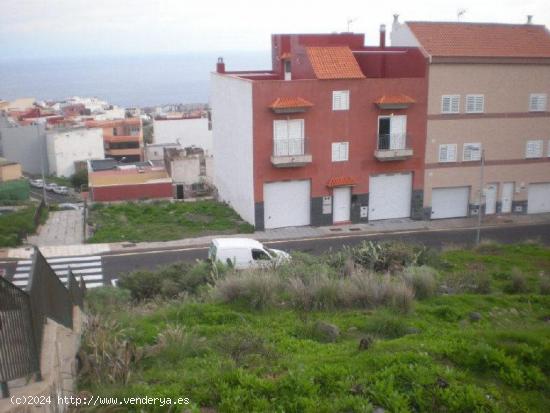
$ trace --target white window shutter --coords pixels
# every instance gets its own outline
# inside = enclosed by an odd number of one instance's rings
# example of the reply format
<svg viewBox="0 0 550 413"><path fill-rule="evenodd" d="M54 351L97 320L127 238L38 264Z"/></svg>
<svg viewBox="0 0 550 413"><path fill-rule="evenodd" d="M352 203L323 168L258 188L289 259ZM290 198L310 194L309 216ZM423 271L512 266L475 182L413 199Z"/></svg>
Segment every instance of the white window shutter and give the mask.
<svg viewBox="0 0 550 413"><path fill-rule="evenodd" d="M349 90L344 90L346 91L333 91L333 99L332 103L333 107L333 110L349 110Z"/></svg>
<svg viewBox="0 0 550 413"><path fill-rule="evenodd" d="M465 143L464 145L463 156L463 161L477 161L481 159L481 144L479 143Z"/></svg>
<svg viewBox="0 0 550 413"><path fill-rule="evenodd" d="M441 105L441 112L444 113L459 113L460 111L460 95L444 95L442 96Z"/></svg>
<svg viewBox="0 0 550 413"><path fill-rule="evenodd" d="M441 110L443 113L447 113L451 111L451 100L450 96L442 96L442 101Z"/></svg>
<svg viewBox="0 0 550 413"><path fill-rule="evenodd" d="M543 141L541 140L529 140L526 144L526 152L525 157L528 158L537 158L542 157L543 151Z"/></svg>
<svg viewBox="0 0 550 413"><path fill-rule="evenodd" d="M456 151L457 145L455 144L443 144L439 146L439 162L455 162L456 160Z"/></svg>
<svg viewBox="0 0 550 413"><path fill-rule="evenodd" d="M469 113L482 113L484 110L484 95L467 95L466 98L466 112Z"/></svg>
<svg viewBox="0 0 550 413"><path fill-rule="evenodd" d="M302 119L295 119L293 120L289 120L288 123L288 135L289 139L303 139L304 137L304 120Z"/></svg>
<svg viewBox="0 0 550 413"><path fill-rule="evenodd" d="M345 161L347 161L349 158L349 142L345 142L341 143L341 156L340 160Z"/></svg>
<svg viewBox="0 0 550 413"><path fill-rule="evenodd" d="M545 94L540 94L536 93L538 94L530 94L529 109L531 111L546 111L547 105L547 95Z"/></svg>
<svg viewBox="0 0 550 413"><path fill-rule="evenodd" d="M275 120L274 123L274 138L275 140L288 139L288 122L285 120Z"/></svg>
<svg viewBox="0 0 550 413"><path fill-rule="evenodd" d="M333 162L341 160L340 159L340 144L338 143L332 143L332 160Z"/></svg>
<svg viewBox="0 0 550 413"><path fill-rule="evenodd" d="M459 110L460 100L460 96L456 95L451 97L451 112L453 113L457 113L461 110Z"/></svg>

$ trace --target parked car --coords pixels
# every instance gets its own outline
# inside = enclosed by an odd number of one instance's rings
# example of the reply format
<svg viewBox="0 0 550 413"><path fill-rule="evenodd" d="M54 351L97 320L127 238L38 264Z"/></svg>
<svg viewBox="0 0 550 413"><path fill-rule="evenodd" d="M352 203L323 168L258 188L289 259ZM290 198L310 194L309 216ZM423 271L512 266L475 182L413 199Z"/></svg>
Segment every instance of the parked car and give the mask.
<svg viewBox="0 0 550 413"><path fill-rule="evenodd" d="M57 184L53 183L45 183L45 186L46 190L51 191L53 191L56 186L57 188Z"/></svg>
<svg viewBox="0 0 550 413"><path fill-rule="evenodd" d="M218 238L212 240L208 253L208 257L212 262L217 261L231 265L238 269L242 269L264 267L270 265L279 265L292 259L289 254L281 250L267 248L261 243L256 240L244 238Z"/></svg>
<svg viewBox="0 0 550 413"><path fill-rule="evenodd" d="M29 182L31 186L38 188L42 188L44 185L44 181L41 179L31 179Z"/></svg>
<svg viewBox="0 0 550 413"><path fill-rule="evenodd" d="M53 188L53 192L64 195L68 194L68 188L65 186L56 186Z"/></svg>

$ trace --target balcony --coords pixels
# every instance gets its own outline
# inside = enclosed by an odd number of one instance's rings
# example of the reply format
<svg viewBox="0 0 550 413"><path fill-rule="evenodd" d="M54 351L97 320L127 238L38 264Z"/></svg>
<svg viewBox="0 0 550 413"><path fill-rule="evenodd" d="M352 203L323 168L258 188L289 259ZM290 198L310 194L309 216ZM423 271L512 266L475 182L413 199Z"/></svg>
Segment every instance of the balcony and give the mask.
<svg viewBox="0 0 550 413"><path fill-rule="evenodd" d="M273 142L273 154L271 157L271 162L273 166L278 168L299 167L306 165L312 162L312 158L311 154L308 154L306 149L307 140L303 138L290 138L288 139L275 139Z"/></svg>
<svg viewBox="0 0 550 413"><path fill-rule="evenodd" d="M382 134L378 135L377 148L374 155L379 161L389 161L404 160L413 156L413 149L408 146L408 141L409 136L406 134L401 133L397 134Z"/></svg>

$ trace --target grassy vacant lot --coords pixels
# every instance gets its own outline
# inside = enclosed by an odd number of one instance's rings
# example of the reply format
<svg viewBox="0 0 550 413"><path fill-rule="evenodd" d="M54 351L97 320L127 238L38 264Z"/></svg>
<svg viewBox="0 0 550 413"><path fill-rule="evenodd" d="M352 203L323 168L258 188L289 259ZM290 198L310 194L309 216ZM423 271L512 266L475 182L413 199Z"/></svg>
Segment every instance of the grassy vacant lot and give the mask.
<svg viewBox="0 0 550 413"><path fill-rule="evenodd" d="M115 242L128 241L132 242L153 241L164 241L216 233L222 233L227 234L253 231L253 227L242 220L230 207L214 201L182 202L175 203L163 201L149 203L124 203L111 205L99 204L94 204L90 212L90 222L95 228L94 234L87 242Z"/></svg>
<svg viewBox="0 0 550 413"><path fill-rule="evenodd" d="M127 289L101 289L90 292L87 303L94 314L83 348L84 367L79 386L95 395L124 396L190 397L190 412L370 412L379 406L389 412L546 412L550 403L550 249L532 244L507 246L489 245L473 250L454 250L438 254L409 246L364 244L360 247L319 258L297 254L292 264L275 269L237 273L224 267L211 268L205 263L171 266L158 273L140 272L121 277L120 284ZM139 411L139 406L126 406L130 410Z"/></svg>
<svg viewBox="0 0 550 413"><path fill-rule="evenodd" d="M9 213L4 215L0 215L0 247L14 247L21 244L28 234L31 234L35 232L37 228L34 224L34 216L36 211L37 205L31 203L30 205L22 208L13 213ZM41 217L40 218L40 223L44 223L47 219L48 215L48 208L43 208Z"/></svg>

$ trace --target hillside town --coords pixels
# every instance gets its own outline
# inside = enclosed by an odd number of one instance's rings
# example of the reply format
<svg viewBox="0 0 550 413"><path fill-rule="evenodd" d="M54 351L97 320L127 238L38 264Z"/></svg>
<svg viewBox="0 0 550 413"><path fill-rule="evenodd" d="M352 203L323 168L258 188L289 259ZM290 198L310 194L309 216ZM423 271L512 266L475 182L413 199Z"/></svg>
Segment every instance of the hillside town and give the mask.
<svg viewBox="0 0 550 413"><path fill-rule="evenodd" d="M10 395L78 395L69 405L77 409L94 395L115 397L104 405L121 411L294 412L546 411L549 403L550 210L550 31L530 17L518 24L404 20L395 13L391 26L380 25L376 35L353 32L271 34L271 67L232 71L232 61L221 56L211 64L209 103L179 102L153 107L121 107L97 97L75 96L55 101L39 96L0 101L0 412L18 413ZM123 399L141 392L180 400L178 409ZM66 411L59 398L54 408L36 407L42 411Z"/></svg>

